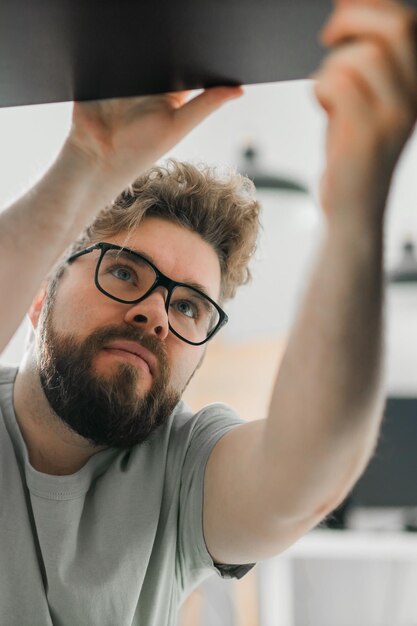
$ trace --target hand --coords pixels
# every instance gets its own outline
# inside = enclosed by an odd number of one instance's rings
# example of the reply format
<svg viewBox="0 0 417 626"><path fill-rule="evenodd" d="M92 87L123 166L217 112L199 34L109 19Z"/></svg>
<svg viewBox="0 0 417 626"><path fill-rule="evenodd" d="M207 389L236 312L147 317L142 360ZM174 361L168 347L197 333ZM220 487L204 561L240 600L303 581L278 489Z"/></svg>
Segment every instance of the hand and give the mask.
<svg viewBox="0 0 417 626"><path fill-rule="evenodd" d="M219 87L205 90L199 95L188 101L189 92L179 92L160 95L98 101L74 103L72 126L67 144L79 151L94 163L104 168L120 190L127 185L142 172L151 166L205 118L228 100L238 97L244 93L240 87Z"/></svg>
<svg viewBox="0 0 417 626"><path fill-rule="evenodd" d="M349 215L350 220L359 210L362 219L365 215L381 220L383 214L392 174L401 152L415 124L417 113L417 77L416 12L392 0L336 0L334 12L321 33L322 42L334 49L316 75L315 94L328 115L327 146L327 164L321 183L321 199L323 208L329 216L342 212Z"/></svg>

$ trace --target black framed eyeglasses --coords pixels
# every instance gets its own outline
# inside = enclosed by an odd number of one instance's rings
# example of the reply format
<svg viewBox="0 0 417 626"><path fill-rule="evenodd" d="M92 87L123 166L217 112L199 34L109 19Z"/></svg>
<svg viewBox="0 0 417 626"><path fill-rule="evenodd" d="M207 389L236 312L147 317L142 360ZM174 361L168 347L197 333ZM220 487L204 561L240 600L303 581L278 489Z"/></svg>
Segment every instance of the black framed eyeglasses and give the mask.
<svg viewBox="0 0 417 626"><path fill-rule="evenodd" d="M167 313L169 329L180 339L192 345L202 345L211 339L228 322L228 316L217 303L201 290L185 283L175 281L167 277L151 262L139 253L128 248L104 242L99 242L71 255L66 261L71 264L75 259L96 250L100 250L100 255L97 261L95 273L95 285L103 294L116 301L127 304L136 304L148 297L157 287L162 286L167 290L165 305Z"/></svg>

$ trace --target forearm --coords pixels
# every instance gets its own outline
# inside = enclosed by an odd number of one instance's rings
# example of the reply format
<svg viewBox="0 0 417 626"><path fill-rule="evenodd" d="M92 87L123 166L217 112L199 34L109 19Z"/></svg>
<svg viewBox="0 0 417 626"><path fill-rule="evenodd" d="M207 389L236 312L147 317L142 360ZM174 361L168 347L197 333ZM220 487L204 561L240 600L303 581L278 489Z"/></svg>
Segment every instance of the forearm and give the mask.
<svg viewBox="0 0 417 626"><path fill-rule="evenodd" d="M4 348L23 318L40 284L59 257L84 228L91 222L97 212L113 199L112 195L115 191L106 180L98 165L70 146L66 142L56 160L44 177L30 191L0 214L0 290L3 295L2 299L0 333L0 351Z"/></svg>
<svg viewBox="0 0 417 626"><path fill-rule="evenodd" d="M295 516L310 516L315 509L327 512L344 496L360 474L374 447L382 412L381 372L382 316L382 226L375 221L375 225L330 224L328 234L280 369L273 394L263 442L265 466L273 492L282 511Z"/></svg>
<svg viewBox="0 0 417 626"><path fill-rule="evenodd" d="M275 512L287 520L293 518L314 519L332 509L347 493L364 468L374 448L383 410L383 399L381 367L383 313L382 309L383 287L382 275L383 215L392 176L403 148L415 125L417 108L415 41L417 14L398 3L382 2L375 3L349 2L338 3L321 33L321 40L333 49L316 74L315 93L328 118L326 137L326 166L320 189L321 204L329 220L327 238L276 382L269 416L262 434L262 474L270 501L274 501Z"/></svg>

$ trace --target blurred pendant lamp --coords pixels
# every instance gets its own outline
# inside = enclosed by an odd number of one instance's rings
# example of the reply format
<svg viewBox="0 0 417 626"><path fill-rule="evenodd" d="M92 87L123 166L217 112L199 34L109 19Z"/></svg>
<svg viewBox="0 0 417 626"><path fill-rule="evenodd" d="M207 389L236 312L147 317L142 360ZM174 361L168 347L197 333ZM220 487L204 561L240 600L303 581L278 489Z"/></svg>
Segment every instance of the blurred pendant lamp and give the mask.
<svg viewBox="0 0 417 626"><path fill-rule="evenodd" d="M415 241L410 235L403 238L399 260L392 270L386 273L386 280L387 284L385 309L386 313L386 384L389 395L410 395L415 396L417 392L417 353L414 349L417 332L417 258Z"/></svg>
<svg viewBox="0 0 417 626"><path fill-rule="evenodd" d="M283 176L275 175L263 170L260 165L259 158L259 152L253 141L248 141L241 151L240 156L239 171L251 179L258 190L269 190L267 191L279 190L288 191L297 193L308 194L309 192L306 186L299 181Z"/></svg>
<svg viewBox="0 0 417 626"><path fill-rule="evenodd" d="M415 244L411 237L407 237L403 242L401 249L401 257L397 266L388 273L388 281L390 284L409 283L417 283L417 260Z"/></svg>
<svg viewBox="0 0 417 626"><path fill-rule="evenodd" d="M230 304L228 310L233 321L227 330L227 338L236 341L257 341L260 337L273 336L284 341L290 331L300 296L304 289L305 278L319 240L322 219L305 184L294 177L269 169L260 163L258 144L249 140L237 148L238 171L252 180L256 188L256 195L261 207L261 226L256 255L252 262L253 280L241 290ZM256 303L262 302L262 308Z"/></svg>

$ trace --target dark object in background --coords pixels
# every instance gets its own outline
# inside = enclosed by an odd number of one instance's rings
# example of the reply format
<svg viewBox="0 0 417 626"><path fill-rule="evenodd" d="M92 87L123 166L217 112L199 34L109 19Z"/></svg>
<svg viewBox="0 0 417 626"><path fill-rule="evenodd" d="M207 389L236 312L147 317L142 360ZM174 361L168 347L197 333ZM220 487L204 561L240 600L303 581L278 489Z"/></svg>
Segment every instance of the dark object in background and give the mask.
<svg viewBox="0 0 417 626"><path fill-rule="evenodd" d="M2 0L0 12L0 106L136 95L228 84L245 84L304 78L315 69L323 53L318 43L317 34L332 6L332 0L151 0Z"/></svg>
<svg viewBox="0 0 417 626"><path fill-rule="evenodd" d="M346 529L347 525L347 514L351 505L350 497L348 497L328 516L319 524L319 527L324 528L335 530L342 530Z"/></svg>
<svg viewBox="0 0 417 626"><path fill-rule="evenodd" d="M332 6L331 0L168 0L11 0L2 0L0 12L0 106L4 106L146 94L226 84L245 84L304 78L315 69L323 53L317 41L317 34Z"/></svg>
<svg viewBox="0 0 417 626"><path fill-rule="evenodd" d="M346 528L346 516L353 507L368 508L417 509L417 397L390 397L387 401L381 432L376 450L367 468L345 501L324 521L323 525L329 528ZM416 530L412 526L406 530Z"/></svg>
<svg viewBox="0 0 417 626"><path fill-rule="evenodd" d="M280 191L288 191L296 193L309 194L308 187L301 182L292 178L274 173L263 169L259 162L258 148L253 142L249 142L241 152L239 168L240 173L250 178L255 185L257 190Z"/></svg>
<svg viewBox="0 0 417 626"><path fill-rule="evenodd" d="M400 261L392 271L388 273L387 278L389 283L393 284L406 283L417 283L417 265L416 246L414 240L410 237L404 240L401 247L402 255Z"/></svg>
<svg viewBox="0 0 417 626"><path fill-rule="evenodd" d="M318 33L333 8L333 0L175 0L2 0L0 8L0 107L41 103L119 97L222 85L249 84L307 78L318 66L324 52L318 42ZM417 0L408 0L408 5L417 6Z"/></svg>
<svg viewBox="0 0 417 626"><path fill-rule="evenodd" d="M363 475L353 490L351 496L352 506L375 507L417 507L417 397L390 397L387 401L382 429L376 451Z"/></svg>

